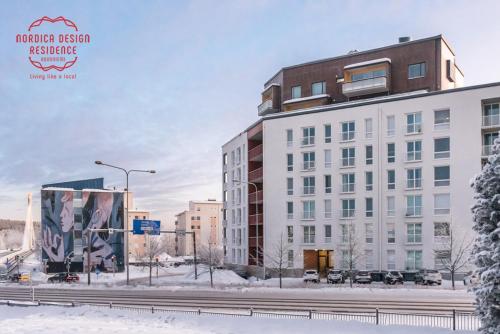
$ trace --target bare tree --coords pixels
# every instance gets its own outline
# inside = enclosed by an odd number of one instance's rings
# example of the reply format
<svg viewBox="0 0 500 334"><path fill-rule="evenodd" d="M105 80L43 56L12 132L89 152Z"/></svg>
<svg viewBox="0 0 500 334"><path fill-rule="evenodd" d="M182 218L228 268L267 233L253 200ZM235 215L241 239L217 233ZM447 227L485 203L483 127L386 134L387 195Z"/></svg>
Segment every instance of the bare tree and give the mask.
<svg viewBox="0 0 500 334"><path fill-rule="evenodd" d="M207 242L208 246L202 246L200 249L200 261L208 266L210 277L210 284L213 289L213 275L215 268L221 266L224 260L224 256L222 248L211 242Z"/></svg>
<svg viewBox="0 0 500 334"><path fill-rule="evenodd" d="M279 277L279 284L280 290L282 287L282 282L283 270L288 268L288 252L290 249L290 244L284 242L283 237L281 233L279 241L272 245L270 253L266 253L264 254L269 260L272 267L278 271Z"/></svg>
<svg viewBox="0 0 500 334"><path fill-rule="evenodd" d="M351 224L347 224L345 225L348 233L342 235L343 241L346 245L347 256L347 260L344 264L348 269L349 276L350 280L350 286L352 289L353 281L353 273L357 266L363 255L360 250L361 246L361 243L357 234L355 227Z"/></svg>
<svg viewBox="0 0 500 334"><path fill-rule="evenodd" d="M148 234L146 236L146 246L144 252L144 256L147 260L149 264L149 285L152 286L152 266L153 260L156 260L158 256L165 252L166 247L163 238L160 236L152 236Z"/></svg>
<svg viewBox="0 0 500 334"><path fill-rule="evenodd" d="M473 242L473 238L466 233L461 232L454 227L446 224L443 224L438 231L442 238L442 242L434 250L434 254L441 264L441 268L450 272L452 284L452 288L455 289L455 274L469 264L470 253Z"/></svg>

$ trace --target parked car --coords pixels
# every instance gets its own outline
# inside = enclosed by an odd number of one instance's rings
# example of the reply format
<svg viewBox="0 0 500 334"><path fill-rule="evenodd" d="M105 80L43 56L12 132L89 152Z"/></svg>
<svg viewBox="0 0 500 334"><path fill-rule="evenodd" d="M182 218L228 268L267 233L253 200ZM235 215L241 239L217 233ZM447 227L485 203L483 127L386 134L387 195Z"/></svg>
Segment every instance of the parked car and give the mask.
<svg viewBox="0 0 500 334"><path fill-rule="evenodd" d="M31 281L31 277L30 273L21 273L19 279L19 283L27 283Z"/></svg>
<svg viewBox="0 0 500 334"><path fill-rule="evenodd" d="M304 282L312 282L319 283L320 281L319 274L317 270L306 270L303 275L303 278Z"/></svg>
<svg viewBox="0 0 500 334"><path fill-rule="evenodd" d="M398 271L390 271L388 272L387 272L384 278L384 283L387 284L393 285L396 284L403 284L404 280L403 275Z"/></svg>
<svg viewBox="0 0 500 334"><path fill-rule="evenodd" d="M8 277L11 282L19 282L21 275L22 274L15 273L13 274L12 274Z"/></svg>
<svg viewBox="0 0 500 334"><path fill-rule="evenodd" d="M328 284L339 283L345 283L345 279L341 270L330 270L328 273L327 278L327 282Z"/></svg>
<svg viewBox="0 0 500 334"><path fill-rule="evenodd" d="M47 281L51 283L60 282L66 282L70 283L73 282L77 282L79 281L79 277L77 274L73 273L69 273L63 272L65 273L58 273L48 278Z"/></svg>
<svg viewBox="0 0 500 334"><path fill-rule="evenodd" d="M464 285L469 285L473 286L478 284L479 282L479 276L477 273L473 272L472 272L465 276L464 275L463 281Z"/></svg>
<svg viewBox="0 0 500 334"><path fill-rule="evenodd" d="M372 280L372 278L370 272L366 271L359 271L355 274L354 279L354 283L356 283L371 284Z"/></svg>
<svg viewBox="0 0 500 334"><path fill-rule="evenodd" d="M442 275L437 270L429 269L422 269L416 273L415 278L415 284L419 284L430 285L434 284L441 285L442 281Z"/></svg>

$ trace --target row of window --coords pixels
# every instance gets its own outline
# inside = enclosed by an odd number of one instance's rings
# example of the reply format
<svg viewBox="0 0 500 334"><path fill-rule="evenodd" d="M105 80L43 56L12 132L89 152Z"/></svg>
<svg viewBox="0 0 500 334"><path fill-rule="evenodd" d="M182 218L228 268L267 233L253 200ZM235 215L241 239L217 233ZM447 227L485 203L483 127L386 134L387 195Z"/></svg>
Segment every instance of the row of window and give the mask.
<svg viewBox="0 0 500 334"><path fill-rule="evenodd" d="M245 148L245 144L243 144L242 148L240 147L236 148L236 150L232 150L230 155L231 159L231 166L235 166L241 164L244 160L244 154L241 153L244 152ZM228 166L228 155L227 153L223 153L223 157L222 161L224 166Z"/></svg>
<svg viewBox="0 0 500 334"><path fill-rule="evenodd" d="M407 195L406 199L405 217L421 217L423 214L422 195ZM450 215L450 193L444 193L442 194L434 194L434 215ZM340 199L340 218L348 219L356 217L356 199ZM299 218L303 220L316 220L316 200L305 200L301 201L302 211ZM386 217L395 217L396 213L395 196L388 196L386 199ZM330 198L323 201L323 218L328 219L333 218L333 202ZM365 200L365 210L364 217L370 218L374 216L374 207L373 198L367 197ZM294 219L294 201L286 201L286 211L287 219Z"/></svg>
<svg viewBox="0 0 500 334"><path fill-rule="evenodd" d="M405 134L409 135L422 133L422 112L413 112L406 114ZM343 142L355 140L356 134L356 126L355 121L340 122L340 134L339 141ZM450 124L450 111L446 109L434 111L434 129L448 129ZM316 131L315 127L304 127L300 130L302 131L301 146L307 146L314 145L316 140ZM395 125L395 115L391 115L386 117L386 133L389 137L394 136L396 132ZM365 138L369 139L373 138L373 122L372 118L367 118L364 120L365 124ZM331 124L326 124L322 127L324 128L324 143L332 143L332 128ZM293 146L294 138L293 129L287 129L286 132L287 146Z"/></svg>

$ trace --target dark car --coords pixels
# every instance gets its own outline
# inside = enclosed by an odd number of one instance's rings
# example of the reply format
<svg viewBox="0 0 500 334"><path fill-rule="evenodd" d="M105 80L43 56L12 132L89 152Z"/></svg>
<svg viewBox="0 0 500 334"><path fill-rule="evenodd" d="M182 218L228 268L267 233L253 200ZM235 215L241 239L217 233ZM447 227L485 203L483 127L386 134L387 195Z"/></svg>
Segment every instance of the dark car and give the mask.
<svg viewBox="0 0 500 334"><path fill-rule="evenodd" d="M9 276L9 280L12 282L19 282L22 275L20 273L17 273L13 274Z"/></svg>
<svg viewBox="0 0 500 334"><path fill-rule="evenodd" d="M73 282L77 282L79 281L79 277L77 274L73 273L58 273L54 275L50 277L49 277L47 281L51 283L60 282L66 282L70 283Z"/></svg>
<svg viewBox="0 0 500 334"><path fill-rule="evenodd" d="M403 284L404 279L402 274L398 271L391 271L387 272L384 278L384 283L393 285L396 284Z"/></svg>

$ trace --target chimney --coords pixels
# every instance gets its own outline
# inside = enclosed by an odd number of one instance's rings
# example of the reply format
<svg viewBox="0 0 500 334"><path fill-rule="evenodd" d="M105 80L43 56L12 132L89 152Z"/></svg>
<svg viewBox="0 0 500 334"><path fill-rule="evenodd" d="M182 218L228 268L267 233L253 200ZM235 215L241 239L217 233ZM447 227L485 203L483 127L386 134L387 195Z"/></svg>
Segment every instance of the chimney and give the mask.
<svg viewBox="0 0 500 334"><path fill-rule="evenodd" d="M411 41L411 37L409 36L402 36L404 37L399 37L399 43L403 43Z"/></svg>

